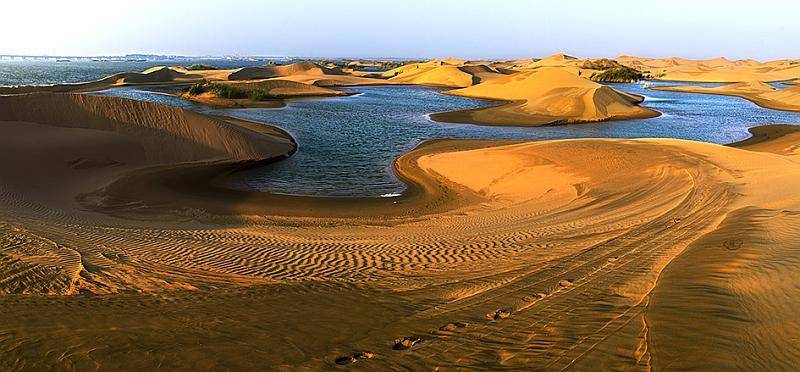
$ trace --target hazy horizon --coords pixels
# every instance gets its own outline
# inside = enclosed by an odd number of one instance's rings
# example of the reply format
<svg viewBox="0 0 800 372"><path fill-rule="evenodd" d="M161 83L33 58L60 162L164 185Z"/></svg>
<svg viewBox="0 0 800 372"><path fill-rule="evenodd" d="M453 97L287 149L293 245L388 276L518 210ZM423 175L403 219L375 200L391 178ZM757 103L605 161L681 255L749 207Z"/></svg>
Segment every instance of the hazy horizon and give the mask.
<svg viewBox="0 0 800 372"><path fill-rule="evenodd" d="M308 0L286 1L233 0L222 3L183 0L161 3L154 0L107 2L89 0L79 6L53 1L12 2L4 7L13 17L4 21L14 34L0 39L0 54L71 55L79 56L140 54L158 54L192 56L284 56L334 58L430 58L501 59L541 57L560 52L581 57L615 57L619 55L662 57L753 59L763 60L800 57L800 45L783 42L788 36L800 34L800 25L795 18L800 12L800 2L765 0L755 5L746 1L673 1L668 5L625 0L601 5L586 1L559 2L555 4L518 1L414 1L358 7L332 6Z"/></svg>

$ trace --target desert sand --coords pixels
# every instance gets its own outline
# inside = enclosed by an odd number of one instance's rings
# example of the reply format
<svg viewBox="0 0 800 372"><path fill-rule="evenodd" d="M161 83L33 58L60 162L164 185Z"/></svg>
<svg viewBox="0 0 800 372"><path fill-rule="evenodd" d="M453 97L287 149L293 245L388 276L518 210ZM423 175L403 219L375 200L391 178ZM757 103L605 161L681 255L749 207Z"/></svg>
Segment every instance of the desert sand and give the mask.
<svg viewBox="0 0 800 372"><path fill-rule="evenodd" d="M469 97L505 101L509 103L492 107L432 114L431 119L439 121L461 123L474 123L484 125L507 125L536 126L656 117L660 113L637 105L642 102L643 98L622 92L610 87L598 84L565 69L552 67L542 67L534 70L510 75L467 88L446 91L443 93Z"/></svg>
<svg viewBox="0 0 800 372"><path fill-rule="evenodd" d="M395 171L410 187L400 198L356 199L271 196L228 189L224 180L231 172L289 156L296 146L287 133L272 127L119 98L65 94L30 94L0 98L0 191L0 323L0 369L65 369L332 369L350 363L369 369L620 369L633 370L697 368L790 369L798 363L800 330L784 322L797 313L798 288L791 279L798 270L800 188L799 133L779 126L756 129L754 139L730 147L673 139L592 139L525 142L442 140L428 142L395 161ZM592 90L583 81L574 89Z"/></svg>
<svg viewBox="0 0 800 372"><path fill-rule="evenodd" d="M688 86L658 86L651 89L680 92L711 94L728 95L735 96L747 99L762 107L779 110L790 111L800 111L800 86L794 86L786 88L778 89L766 83L755 81L745 82L728 84L716 87Z"/></svg>
<svg viewBox="0 0 800 372"><path fill-rule="evenodd" d="M625 65L650 74L653 79L672 81L703 82L716 82L727 83L757 81L770 82L789 80L800 78L800 63L789 60L780 60L764 62L760 62L753 60L740 60L732 61L722 57L708 60L693 60L681 58L645 58L629 56L620 56L615 59Z"/></svg>

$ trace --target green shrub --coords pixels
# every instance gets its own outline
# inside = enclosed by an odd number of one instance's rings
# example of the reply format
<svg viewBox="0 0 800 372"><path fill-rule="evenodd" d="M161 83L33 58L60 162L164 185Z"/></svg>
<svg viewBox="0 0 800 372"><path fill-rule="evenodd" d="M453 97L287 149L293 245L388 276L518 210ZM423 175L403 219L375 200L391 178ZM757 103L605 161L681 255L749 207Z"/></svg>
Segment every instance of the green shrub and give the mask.
<svg viewBox="0 0 800 372"><path fill-rule="evenodd" d="M224 84L205 81L200 81L183 90L186 94L193 96L208 92L219 98L234 99L240 99L247 98L253 101L261 101L275 99L285 98L287 95L279 94L272 94L267 91L262 89L246 90L234 87Z"/></svg>
<svg viewBox="0 0 800 372"><path fill-rule="evenodd" d="M186 67L187 70L195 71L196 70L216 70L216 68L212 66L208 65L198 64L193 64L191 65Z"/></svg>
<svg viewBox="0 0 800 372"><path fill-rule="evenodd" d="M206 92L206 86L207 82L203 81L192 84L190 87L189 87L184 90L185 93L192 96L198 95Z"/></svg>
<svg viewBox="0 0 800 372"><path fill-rule="evenodd" d="M598 73L592 75L591 80L602 82L633 82L641 80L644 77L642 73L636 70L622 66L609 69L605 71Z"/></svg>

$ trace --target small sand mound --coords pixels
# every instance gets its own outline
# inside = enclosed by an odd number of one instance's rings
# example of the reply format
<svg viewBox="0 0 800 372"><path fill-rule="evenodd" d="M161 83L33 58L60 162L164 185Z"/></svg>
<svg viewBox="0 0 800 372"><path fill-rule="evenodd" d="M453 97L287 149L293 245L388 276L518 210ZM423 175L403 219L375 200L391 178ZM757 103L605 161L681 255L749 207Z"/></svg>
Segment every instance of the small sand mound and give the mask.
<svg viewBox="0 0 800 372"><path fill-rule="evenodd" d="M495 68L484 64L470 65L465 65L459 60L462 63L447 63L446 60L436 60L423 63L405 65L395 69L383 73L382 76L395 83L449 87L466 87L505 76ZM456 62L451 59L450 62Z"/></svg>
<svg viewBox="0 0 800 372"><path fill-rule="evenodd" d="M282 66L272 66L250 67L241 68L234 71L227 76L228 80L249 80L264 79L278 77L284 77L294 75L342 75L341 70L324 67L318 65L312 62L308 62L304 61Z"/></svg>

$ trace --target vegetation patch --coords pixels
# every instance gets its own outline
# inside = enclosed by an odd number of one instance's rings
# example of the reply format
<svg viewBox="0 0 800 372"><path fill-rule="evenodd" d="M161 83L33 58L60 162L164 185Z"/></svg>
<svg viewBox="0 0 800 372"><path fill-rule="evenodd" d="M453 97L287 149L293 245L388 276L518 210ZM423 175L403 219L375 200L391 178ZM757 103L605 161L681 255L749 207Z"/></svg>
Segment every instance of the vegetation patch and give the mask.
<svg viewBox="0 0 800 372"><path fill-rule="evenodd" d="M590 79L597 82L635 82L643 79L644 75L639 71L623 66L615 67L599 73L593 73Z"/></svg>
<svg viewBox="0 0 800 372"><path fill-rule="evenodd" d="M216 70L216 68L212 66L208 65L200 64L193 64L185 68L188 70L194 71L199 70Z"/></svg>
<svg viewBox="0 0 800 372"><path fill-rule="evenodd" d="M273 94L263 89L245 90L230 86L225 84L205 81L195 83L184 90L184 93L190 96L194 96L205 93L210 93L219 98L232 99L249 99L253 101L262 101L276 99L286 98L286 95L280 94Z"/></svg>

